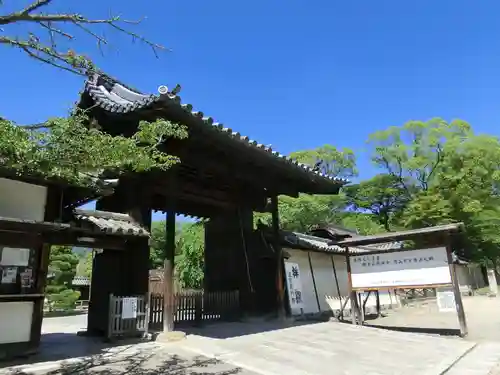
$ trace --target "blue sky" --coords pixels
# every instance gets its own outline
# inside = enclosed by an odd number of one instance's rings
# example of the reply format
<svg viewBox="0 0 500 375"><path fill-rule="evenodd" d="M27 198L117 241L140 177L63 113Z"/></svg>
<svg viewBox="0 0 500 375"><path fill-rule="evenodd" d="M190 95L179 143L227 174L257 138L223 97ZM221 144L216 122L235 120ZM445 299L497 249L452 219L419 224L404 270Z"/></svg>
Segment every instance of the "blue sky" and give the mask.
<svg viewBox="0 0 500 375"><path fill-rule="evenodd" d="M459 118L469 121L478 132L499 135L497 124L500 119L500 6L499 0L411 1L322 1L268 0L238 1L220 0L148 1L144 2L55 0L55 9L73 9L81 13L105 17L110 9L129 18L148 17L135 31L171 49L156 58L149 48L108 30L107 35L113 49L105 49L105 58L101 57L93 40L77 38L74 48L93 57L102 69L142 91L156 93L157 86L181 84L183 101L241 133L286 153L330 143L340 148L348 147L357 152L361 178L376 174L363 148L369 133L413 119L427 119L438 116L448 119ZM42 121L51 116L64 115L77 98L83 84L83 79L31 60L15 50L4 47L0 50L0 58L4 67L0 72L2 94L0 114L22 124ZM12 9L20 0L5 0L4 9Z"/></svg>

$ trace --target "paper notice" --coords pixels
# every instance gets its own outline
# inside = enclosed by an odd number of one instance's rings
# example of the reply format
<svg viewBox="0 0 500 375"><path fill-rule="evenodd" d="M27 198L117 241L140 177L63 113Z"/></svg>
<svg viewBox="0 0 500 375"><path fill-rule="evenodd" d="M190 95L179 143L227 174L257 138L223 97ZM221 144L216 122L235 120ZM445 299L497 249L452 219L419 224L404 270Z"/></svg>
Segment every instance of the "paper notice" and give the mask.
<svg viewBox="0 0 500 375"><path fill-rule="evenodd" d="M17 273L17 267L8 267L2 269L2 278L1 280L2 284L12 284L16 283Z"/></svg>
<svg viewBox="0 0 500 375"><path fill-rule="evenodd" d="M4 247L0 250L2 254L0 264L4 266L18 266L25 267L29 265L30 249L22 248L16 248Z"/></svg>

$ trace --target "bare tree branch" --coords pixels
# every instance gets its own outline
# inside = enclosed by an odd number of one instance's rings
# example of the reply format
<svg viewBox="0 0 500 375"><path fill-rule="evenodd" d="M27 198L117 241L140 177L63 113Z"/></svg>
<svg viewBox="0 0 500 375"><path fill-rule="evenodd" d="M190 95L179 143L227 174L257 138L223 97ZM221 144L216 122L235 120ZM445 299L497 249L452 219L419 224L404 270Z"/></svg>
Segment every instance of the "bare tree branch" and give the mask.
<svg viewBox="0 0 500 375"><path fill-rule="evenodd" d="M38 0L27 6L23 11L19 12L23 14L28 14L32 12L37 9L49 4L52 0Z"/></svg>
<svg viewBox="0 0 500 375"><path fill-rule="evenodd" d="M143 36L128 29L125 25L136 25L141 23L143 19L135 20L126 20L118 16L109 15L109 18L99 19L88 18L80 14L74 13L41 13L37 11L41 8L51 4L54 0L36 0L22 10L4 15L0 15L0 26L21 23L28 23L37 25L47 30L48 34L48 39L46 43L41 42L40 37L32 32L25 37L17 36L0 36L0 44L13 46L20 49L31 57L59 68L76 73L81 74L94 67L90 60L72 51L62 51L58 45L58 37L73 41L73 35L64 30L64 25L77 27L90 37L96 40L98 48L103 55L102 46L109 44L107 39L93 30L93 26L104 25L122 34L130 36L134 42L139 41L150 47L158 59L158 50L166 49L162 45L152 42Z"/></svg>
<svg viewBox="0 0 500 375"><path fill-rule="evenodd" d="M31 57L40 61L61 69L80 75L85 75L82 71L85 67L77 67L79 66L70 67L69 58L60 55L49 47L36 43L22 41L0 36L0 44L6 44L18 48L26 53ZM55 61L61 62L59 64ZM69 65L67 67L63 64Z"/></svg>

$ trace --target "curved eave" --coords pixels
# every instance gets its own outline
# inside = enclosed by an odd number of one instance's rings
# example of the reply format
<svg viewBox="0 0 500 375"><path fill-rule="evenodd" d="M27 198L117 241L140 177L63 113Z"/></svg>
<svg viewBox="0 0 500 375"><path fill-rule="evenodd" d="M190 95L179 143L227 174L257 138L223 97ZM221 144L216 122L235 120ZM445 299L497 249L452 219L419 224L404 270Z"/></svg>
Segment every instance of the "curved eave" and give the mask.
<svg viewBox="0 0 500 375"><path fill-rule="evenodd" d="M169 92L158 95L145 95L103 74L95 74L86 81L85 91L96 105L104 111L117 114L128 114L135 113L145 110L156 110L175 111L186 125L193 125L201 129L212 131L224 136L233 141L266 155L272 161L277 161L291 167L305 178L309 178L313 182L318 184L318 190L310 193L323 194L337 193L341 186L348 184L348 180L335 177L314 170L309 166L280 153L267 146L240 134L220 123L214 121L212 117L205 116L203 112L193 110L192 104L183 104L180 96L175 93Z"/></svg>

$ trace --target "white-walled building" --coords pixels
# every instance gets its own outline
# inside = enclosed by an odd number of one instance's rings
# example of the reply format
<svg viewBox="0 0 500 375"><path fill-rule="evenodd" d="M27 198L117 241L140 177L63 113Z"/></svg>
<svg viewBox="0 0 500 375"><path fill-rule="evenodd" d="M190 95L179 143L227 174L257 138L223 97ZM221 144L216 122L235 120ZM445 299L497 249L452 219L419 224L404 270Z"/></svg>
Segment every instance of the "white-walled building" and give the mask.
<svg viewBox="0 0 500 375"><path fill-rule="evenodd" d="M300 271L300 281L302 285L303 310L296 309L291 311L292 315L309 314L331 314L338 315L343 307L348 311L351 305L347 300L349 293L348 283L347 260L345 249L335 245L329 245L330 239L294 232L287 232L283 231L283 246L285 261L298 264ZM455 257L455 266L461 290L465 293L484 286L485 282L480 269L477 265L466 262ZM394 290L380 290L379 295L381 309L399 306L401 302ZM376 249L387 250L401 247L401 243L395 242L365 247L349 247L350 253L362 253ZM366 311L375 310L377 302L375 292L368 295L368 293L362 295L363 302L366 297Z"/></svg>

